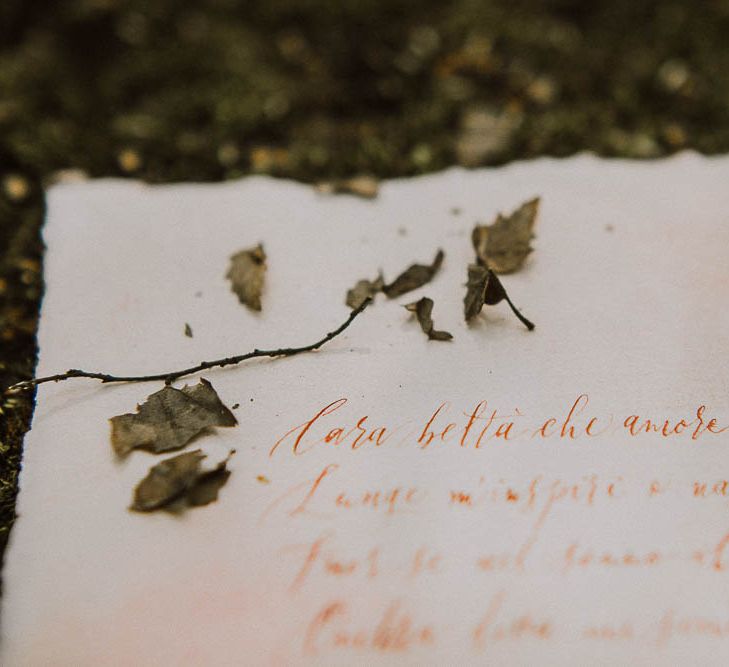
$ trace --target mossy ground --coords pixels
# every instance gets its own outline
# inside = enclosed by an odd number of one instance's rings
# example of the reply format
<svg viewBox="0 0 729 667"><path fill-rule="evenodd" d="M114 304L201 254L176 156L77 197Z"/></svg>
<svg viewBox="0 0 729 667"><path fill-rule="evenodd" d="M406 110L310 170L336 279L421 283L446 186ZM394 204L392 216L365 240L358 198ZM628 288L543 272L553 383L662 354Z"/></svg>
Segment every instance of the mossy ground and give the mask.
<svg viewBox="0 0 729 667"><path fill-rule="evenodd" d="M729 150L729 1L696 2L625 0L357 0L72 0L50 3L39 0L2 0L0 10L0 387L32 375L36 356L35 329L42 288L42 189L63 170L74 169L76 176L126 176L154 182L223 180L258 171L307 181L366 172L384 178L438 170L454 163L475 166L545 155L565 156L584 149L611 156L653 158L689 147L711 154ZM0 553L12 524L22 439L32 413L32 396L19 396L2 400L0 419Z"/></svg>

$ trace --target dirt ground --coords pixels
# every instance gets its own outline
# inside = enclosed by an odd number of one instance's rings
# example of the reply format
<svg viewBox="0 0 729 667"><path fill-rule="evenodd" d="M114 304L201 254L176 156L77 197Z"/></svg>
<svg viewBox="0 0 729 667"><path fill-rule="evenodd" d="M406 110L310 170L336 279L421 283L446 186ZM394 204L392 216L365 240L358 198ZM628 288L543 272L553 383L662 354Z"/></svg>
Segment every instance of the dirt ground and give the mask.
<svg viewBox="0 0 729 667"><path fill-rule="evenodd" d="M32 376L36 357L35 330L43 286L41 229L44 187L55 180L107 176L139 178L152 182L224 180L256 172L309 181L366 172L384 178L434 171L456 163L473 168L542 155L565 156L588 149L602 155L650 159L689 147L707 153L727 152L729 139L729 1L557 0L357 0L69 0L53 3L37 0L3 0L0 4L0 388ZM32 414L33 396L16 395L0 401L0 556L12 524L23 437Z"/></svg>

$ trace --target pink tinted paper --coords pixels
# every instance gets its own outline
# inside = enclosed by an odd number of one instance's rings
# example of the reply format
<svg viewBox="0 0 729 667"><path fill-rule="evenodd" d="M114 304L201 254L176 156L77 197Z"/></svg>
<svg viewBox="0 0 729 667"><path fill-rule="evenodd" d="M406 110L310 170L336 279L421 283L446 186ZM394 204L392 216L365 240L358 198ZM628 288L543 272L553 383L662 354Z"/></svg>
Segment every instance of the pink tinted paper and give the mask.
<svg viewBox="0 0 729 667"><path fill-rule="evenodd" d="M39 375L75 368L137 374L164 371L253 349L311 343L346 319L345 290L382 269L389 281L414 261L428 263L440 247L446 259L434 282L395 301L379 298L348 330L317 353L281 360L262 360L204 374L241 423L198 440L212 466L236 448L219 502L178 516L127 512L133 487L159 458L138 451L119 463L110 448L108 417L132 410L162 383L103 386L87 379L42 386L25 450L16 523L3 572L2 665L667 665L721 663L729 660L729 194L729 159L686 155L654 163L604 161L587 156L467 172L460 170L383 184L377 201L322 196L307 186L258 176L226 184L152 187L117 180L58 186L48 195L46 294L41 317ZM536 195L543 197L534 251L521 272L502 278L505 288L537 329L528 333L504 304L491 307L470 327L462 319L466 266L473 258L470 230ZM229 255L263 242L269 267L260 316L240 305L225 279ZM453 342L428 341L403 305L424 296L433 297L435 326L453 333Z"/></svg>

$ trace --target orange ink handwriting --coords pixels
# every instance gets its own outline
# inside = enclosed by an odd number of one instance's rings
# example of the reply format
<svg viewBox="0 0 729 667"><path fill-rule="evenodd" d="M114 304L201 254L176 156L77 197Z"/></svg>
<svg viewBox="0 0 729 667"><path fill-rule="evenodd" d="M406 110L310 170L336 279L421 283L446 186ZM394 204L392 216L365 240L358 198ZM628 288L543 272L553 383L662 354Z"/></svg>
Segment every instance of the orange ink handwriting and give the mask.
<svg viewBox="0 0 729 667"><path fill-rule="evenodd" d="M613 569L622 567L627 568L650 567L659 564L663 559L661 552L653 550L642 554L637 554L629 550L619 553L615 553L605 550L597 552L589 548L583 548L575 541L566 548L563 561L565 573L575 569L583 570L596 567L609 568Z"/></svg>
<svg viewBox="0 0 729 667"><path fill-rule="evenodd" d="M701 405L696 409L695 418L690 420L682 419L675 420L667 419L652 420L648 418L643 419L639 414L630 415L624 420L623 425L626 431L632 436L636 436L642 434L655 433L667 438L673 436L680 435L685 431L691 431L691 439L696 440L705 433L716 435L725 432L729 426L721 427L716 418L706 419L704 415L706 410L706 405Z"/></svg>
<svg viewBox="0 0 729 667"><path fill-rule="evenodd" d="M340 468L339 464L327 464L315 478L292 486L270 504L262 515L261 520L265 519L277 508L289 501L294 506L285 513L290 516L304 515L325 518L331 517L333 512L365 510L391 515L412 512L425 497L425 493L416 487L408 486L396 486L379 489L342 489L341 485L333 488L331 479Z"/></svg>
<svg viewBox="0 0 729 667"><path fill-rule="evenodd" d="M498 642L506 640L519 640L528 639L547 640L553 636L553 624L548 620L535 620L530 613L517 614L507 619L503 619L503 608L506 594L502 591L492 597L485 613L473 632L474 649L483 650L489 642Z"/></svg>
<svg viewBox="0 0 729 667"><path fill-rule="evenodd" d="M371 627L352 627L352 623L348 621L350 607L345 601L337 600L326 605L318 612L307 628L304 643L304 653L308 655L318 655L325 651L348 649L386 653L403 653L415 647L433 645L435 641L435 633L432 625L415 623L411 615L402 609L401 603L397 601L390 603Z"/></svg>
<svg viewBox="0 0 729 667"><path fill-rule="evenodd" d="M291 444L291 450L294 455L300 455L311 450L316 444L323 444L348 447L352 450L356 450L369 443L375 446L382 446L389 438L388 429L382 425L374 428L369 427L367 423L369 416L361 416L352 427L348 427L340 425L330 426L326 432L320 432L315 429L325 426L325 418L341 408L348 403L348 398L341 398L323 407L311 418L305 422L294 427L288 431L276 441L269 451L269 457L273 455L282 443L288 440Z"/></svg>
<svg viewBox="0 0 729 667"><path fill-rule="evenodd" d="M591 625L583 629L582 638L589 640L601 640L605 641L626 640L632 640L635 636L634 629L632 623L626 621L617 625L613 624Z"/></svg>
<svg viewBox="0 0 729 667"><path fill-rule="evenodd" d="M701 637L719 639L729 639L729 617L722 618L700 615L694 615L678 616L674 610L669 610L661 617L658 628L656 642L659 647L663 647L675 638Z"/></svg>
<svg viewBox="0 0 729 667"><path fill-rule="evenodd" d="M346 577L357 575L370 579L377 577L379 572L379 547L375 546L365 554L352 557L343 557L335 553L333 548L327 544L332 539L332 533L326 533L310 544L295 545L287 549L296 551L303 550L307 553L289 589L291 593L299 590L314 572L315 568L324 575L336 577Z"/></svg>
<svg viewBox="0 0 729 667"><path fill-rule="evenodd" d="M467 447L471 445L476 449L480 448L485 440L493 438L508 441L514 437L514 419L523 416L517 407L514 415L499 415L498 410L494 410L486 417L482 416L487 406L487 401L481 400L470 413L462 413L469 419L461 428L457 422L437 423L442 414L447 413L451 404L447 402L442 403L432 414L426 423L417 441L420 447L424 449L437 440L444 443L450 441L460 430L461 434L459 441L460 447ZM473 427L477 420L485 421L476 431L478 435L474 433L474 437L469 439Z"/></svg>

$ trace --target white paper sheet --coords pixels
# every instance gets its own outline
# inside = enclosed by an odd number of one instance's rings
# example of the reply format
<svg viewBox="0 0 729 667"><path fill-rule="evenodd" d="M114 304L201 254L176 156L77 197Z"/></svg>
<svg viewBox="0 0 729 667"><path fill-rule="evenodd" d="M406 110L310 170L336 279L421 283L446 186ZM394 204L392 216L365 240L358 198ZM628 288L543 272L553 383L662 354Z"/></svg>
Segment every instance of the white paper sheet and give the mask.
<svg viewBox="0 0 729 667"><path fill-rule="evenodd" d="M117 373L161 372L252 349L311 343L345 319L344 294L359 278L392 277L414 261L429 262L439 247L447 256L433 283L393 302L380 298L341 336L316 353L204 372L228 406L238 403L239 426L198 440L212 465L235 447L231 477L218 502L180 516L127 512L133 487L159 458L137 451L120 464L110 448L108 417L131 411L162 383L103 386L87 379L41 386L32 429L26 439L18 512L3 575L2 665L609 665L717 664L729 660L729 481L729 308L729 159L685 155L654 163L609 162L586 156L386 182L376 201L320 196L307 186L258 176L229 184L152 187L113 180L52 188L45 232L47 290L41 316L39 376L75 367ZM543 197L534 252L521 272L502 279L513 300L537 326L529 333L503 304L489 308L473 327L462 322L462 303L472 228L536 195ZM269 266L261 316L241 306L224 278L230 254L264 242ZM435 300L435 325L454 334L452 343L428 341L402 306L426 294ZM646 418L668 434L644 430Z"/></svg>

